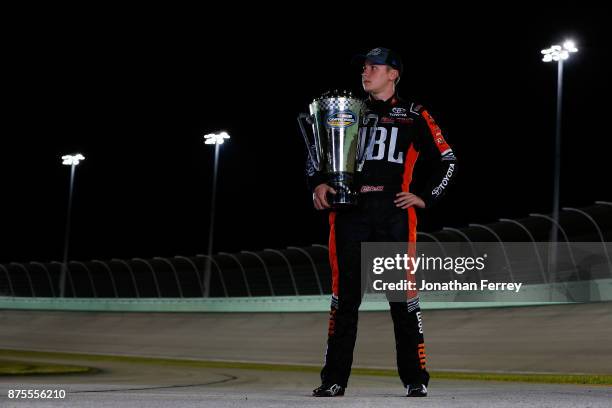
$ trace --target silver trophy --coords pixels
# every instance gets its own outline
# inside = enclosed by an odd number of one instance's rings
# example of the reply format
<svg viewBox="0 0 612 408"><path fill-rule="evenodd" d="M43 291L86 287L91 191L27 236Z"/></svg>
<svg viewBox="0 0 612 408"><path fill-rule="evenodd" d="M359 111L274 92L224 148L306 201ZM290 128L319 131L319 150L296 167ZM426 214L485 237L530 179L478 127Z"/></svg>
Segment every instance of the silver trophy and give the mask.
<svg viewBox="0 0 612 408"><path fill-rule="evenodd" d="M372 140L378 121L377 115L368 113L365 101L354 97L349 91L333 91L328 92L317 98L309 105L310 114L302 113L298 115L298 122L306 144L309 157L315 170L322 173L327 177L327 183L338 192L327 196L331 208L339 208L355 204L357 196L354 186L354 176L357 171L361 171L368 146ZM312 139L306 130L309 126L312 130ZM367 125L371 126L371 131L367 132Z"/></svg>

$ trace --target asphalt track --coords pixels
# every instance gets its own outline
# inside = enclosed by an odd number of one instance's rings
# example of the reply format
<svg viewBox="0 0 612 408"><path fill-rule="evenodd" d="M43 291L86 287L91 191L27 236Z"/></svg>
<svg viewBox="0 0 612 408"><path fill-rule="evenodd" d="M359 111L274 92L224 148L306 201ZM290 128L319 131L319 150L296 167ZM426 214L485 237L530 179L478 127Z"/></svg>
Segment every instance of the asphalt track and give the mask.
<svg viewBox="0 0 612 408"><path fill-rule="evenodd" d="M352 375L346 397L328 400L309 397L310 390L319 382L316 372L254 370L218 367L184 367L110 361L67 360L50 357L36 357L38 361L88 365L100 369L99 374L14 377L0 377L0 406L155 407L159 406L196 407L208 406L215 407L367 406L496 407L611 407L612 387L434 379L430 384L430 397L423 399L402 399L402 389L398 378ZM280 363L321 364L327 318L322 313L202 314L51 312L13 311L0 311L0 348L181 358L203 360L260 361ZM430 369L520 372L592 373L610 374L612 369L612 306L609 302L596 304L472 310L424 311L424 317ZM360 314L360 329L355 358L355 366L390 368L394 367L394 347L389 313L371 312ZM62 400L9 400L8 389L66 389L68 398Z"/></svg>

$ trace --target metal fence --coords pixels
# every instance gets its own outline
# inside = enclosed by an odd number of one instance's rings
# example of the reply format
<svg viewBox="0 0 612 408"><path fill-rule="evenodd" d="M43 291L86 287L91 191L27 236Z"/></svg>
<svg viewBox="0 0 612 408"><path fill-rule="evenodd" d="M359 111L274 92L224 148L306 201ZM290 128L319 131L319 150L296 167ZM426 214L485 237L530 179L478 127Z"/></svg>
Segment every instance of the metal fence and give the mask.
<svg viewBox="0 0 612 408"><path fill-rule="evenodd" d="M221 252L211 257L211 268L209 296L214 297L312 295L327 294L331 292L331 277L328 249L325 245L313 245L309 247L290 247L281 250L271 249L233 253ZM92 260L86 262L70 261L67 266L65 297L119 298L202 297L205 293L204 281L207 255L177 256L169 258ZM503 246L503 242L547 242L553 218L542 214L533 214L523 219L503 219L491 224L473 224L461 229L449 228L433 233L418 233L419 242L498 242ZM59 285L62 264L58 262L42 262L14 263L0 265L0 296L43 297L58 297L60 293ZM579 209L564 207L558 224L561 241L612 242L612 203L600 201L591 206ZM543 268L539 268L526 280L534 283L551 281L555 278L542 273ZM607 263L612 271L610 255L606 250Z"/></svg>
<svg viewBox="0 0 612 408"><path fill-rule="evenodd" d="M315 295L329 293L331 280L327 246L315 245L310 247L289 247L283 250L269 249L255 252L247 251L232 254L222 252L211 257L210 297L300 295ZM65 297L94 298L145 298L168 297L184 298L205 296L204 277L207 255L179 256L168 258L157 257L150 259L135 258L127 260L116 259L106 260L94 260L85 262L71 261L67 264ZM43 263L39 262L0 264L0 295L30 297L58 297L60 293L59 286L62 264L58 262Z"/></svg>

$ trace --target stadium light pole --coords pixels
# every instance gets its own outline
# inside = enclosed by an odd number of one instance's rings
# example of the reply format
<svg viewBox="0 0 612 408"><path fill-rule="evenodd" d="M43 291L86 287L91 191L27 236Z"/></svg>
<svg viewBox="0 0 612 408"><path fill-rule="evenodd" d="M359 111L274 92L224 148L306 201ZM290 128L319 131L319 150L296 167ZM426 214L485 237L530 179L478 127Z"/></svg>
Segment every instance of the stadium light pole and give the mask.
<svg viewBox="0 0 612 408"><path fill-rule="evenodd" d="M562 45L554 45L547 49L543 49L541 53L543 56L542 61L547 62L557 62L558 73L557 84L556 111L555 146L554 175L553 204L553 212L552 216L555 221L559 222L560 179L561 144L562 106L563 62L569 58L571 54L578 51L573 41L567 40ZM551 242L557 242L558 238L558 230L554 224L553 225L550 238Z"/></svg>
<svg viewBox="0 0 612 408"><path fill-rule="evenodd" d="M561 133L562 118L563 65L565 60L569 59L570 55L578 51L573 40L567 40L561 45L552 45L550 48L541 50L542 58L542 62L557 62L557 78L556 115L555 140L554 179L552 217L555 222L552 223L550 237L551 247L551 251L549 255L549 263L550 269L549 273L554 273L556 270L556 263L557 251L556 244L558 240L559 211L560 191Z"/></svg>
<svg viewBox="0 0 612 408"><path fill-rule="evenodd" d="M215 207L216 197L216 189L218 174L218 166L220 146L230 137L228 133L223 131L223 132L204 135L205 143L207 145L214 145L215 149L212 192L211 197L211 205L209 231L208 246L204 278L204 297L209 297L210 293L211 261L213 248L214 228Z"/></svg>
<svg viewBox="0 0 612 408"><path fill-rule="evenodd" d="M60 297L65 297L65 284L67 272L67 262L69 246L70 229L71 221L72 202L76 167L80 162L86 158L82 154L78 153L73 155L65 155L61 157L63 165L66 165L71 167L69 192L67 216L66 220L64 244L63 259L60 277Z"/></svg>

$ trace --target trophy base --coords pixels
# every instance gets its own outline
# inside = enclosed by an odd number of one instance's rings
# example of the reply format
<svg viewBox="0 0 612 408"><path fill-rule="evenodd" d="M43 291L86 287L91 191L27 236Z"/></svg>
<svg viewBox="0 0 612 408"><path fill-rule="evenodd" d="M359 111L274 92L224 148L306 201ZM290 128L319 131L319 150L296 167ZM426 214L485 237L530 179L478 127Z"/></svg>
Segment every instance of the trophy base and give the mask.
<svg viewBox="0 0 612 408"><path fill-rule="evenodd" d="M339 209L343 208L352 207L356 204L356 196L353 192L349 191L339 190L339 186L331 185L336 190L337 194L327 194L327 199L329 203L331 208L335 209Z"/></svg>
<svg viewBox="0 0 612 408"><path fill-rule="evenodd" d="M336 194L327 194L327 199L331 208L336 209L346 208L354 206L357 200L357 193L350 187L353 183L353 175L349 173L337 173L331 175L328 183L336 192Z"/></svg>

